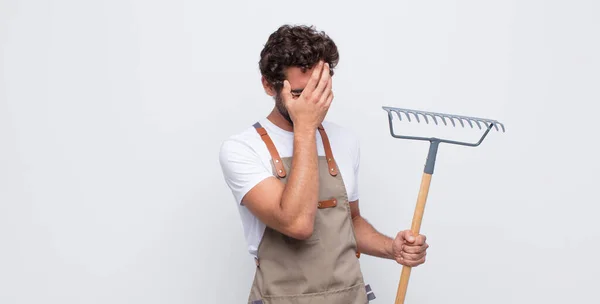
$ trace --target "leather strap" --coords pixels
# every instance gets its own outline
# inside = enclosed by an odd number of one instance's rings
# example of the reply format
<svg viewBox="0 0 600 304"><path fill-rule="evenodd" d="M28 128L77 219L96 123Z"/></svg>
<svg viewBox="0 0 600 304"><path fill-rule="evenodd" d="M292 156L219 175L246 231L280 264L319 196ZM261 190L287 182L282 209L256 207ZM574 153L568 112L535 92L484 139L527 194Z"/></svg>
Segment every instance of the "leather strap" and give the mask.
<svg viewBox="0 0 600 304"><path fill-rule="evenodd" d="M266 145L270 153L275 165L277 175L281 178L284 178L286 175L286 171L284 167L280 157L270 137L264 128L258 122L253 125L259 134ZM333 155L329 139L322 125L318 126L318 130L321 136L327 161L328 167L328 172L333 176L338 176L338 170L336 162Z"/></svg>
<svg viewBox="0 0 600 304"><path fill-rule="evenodd" d="M336 207L337 205L337 199L333 198L334 199L331 199L323 201L319 201L318 204L318 208L320 209Z"/></svg>
<svg viewBox="0 0 600 304"><path fill-rule="evenodd" d="M318 126L318 130L322 138L325 153L328 165L329 173L333 176L337 176L338 172L338 171L335 159L334 159L329 140L327 135L322 125Z"/></svg>
<svg viewBox="0 0 600 304"><path fill-rule="evenodd" d="M274 144L264 128L258 122L253 125L259 134L266 145L270 153L276 169L276 173L280 178L284 178L286 175L286 171L280 157L278 152Z"/></svg>

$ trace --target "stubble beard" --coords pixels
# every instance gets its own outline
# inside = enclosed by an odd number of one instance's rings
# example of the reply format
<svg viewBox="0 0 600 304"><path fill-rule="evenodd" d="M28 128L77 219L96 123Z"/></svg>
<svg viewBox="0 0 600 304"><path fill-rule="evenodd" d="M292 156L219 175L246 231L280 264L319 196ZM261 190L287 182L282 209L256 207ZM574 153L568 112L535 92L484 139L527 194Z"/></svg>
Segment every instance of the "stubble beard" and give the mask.
<svg viewBox="0 0 600 304"><path fill-rule="evenodd" d="M280 93L278 93L275 98L275 104L278 111L283 117L287 121L293 126L293 122L284 104L283 99Z"/></svg>

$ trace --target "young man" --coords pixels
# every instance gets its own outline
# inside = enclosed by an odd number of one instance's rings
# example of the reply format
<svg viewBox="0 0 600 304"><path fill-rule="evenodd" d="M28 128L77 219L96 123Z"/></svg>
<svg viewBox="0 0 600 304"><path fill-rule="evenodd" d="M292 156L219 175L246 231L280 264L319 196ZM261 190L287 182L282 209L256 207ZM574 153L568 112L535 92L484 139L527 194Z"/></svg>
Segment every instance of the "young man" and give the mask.
<svg viewBox="0 0 600 304"><path fill-rule="evenodd" d="M375 296L363 279L358 259L361 253L393 260L400 264L414 267L424 263L428 245L424 235L414 237L409 230L400 231L394 239L381 234L360 215L357 181L359 165L359 143L352 133L336 124L324 120L333 98L332 79L339 57L336 45L326 34L311 27L286 25L271 34L261 53L259 65L265 92L276 101L270 114L242 132L225 140L220 151L220 162L225 179L238 205L250 253L256 260L256 272L247 303L288 303L337 304L366 303Z"/></svg>

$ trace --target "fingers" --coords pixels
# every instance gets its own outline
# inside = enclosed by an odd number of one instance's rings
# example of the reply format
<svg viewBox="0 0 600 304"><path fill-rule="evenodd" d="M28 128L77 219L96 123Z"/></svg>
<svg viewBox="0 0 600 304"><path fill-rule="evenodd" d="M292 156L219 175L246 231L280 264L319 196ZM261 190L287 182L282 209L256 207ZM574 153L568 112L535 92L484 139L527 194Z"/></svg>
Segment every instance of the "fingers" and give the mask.
<svg viewBox="0 0 600 304"><path fill-rule="evenodd" d="M313 96L318 97L327 96L328 94L328 86L330 90L330 79L331 79L329 66L328 63L325 63L322 69L320 77L318 84L313 93ZM317 97L316 101L322 100L322 101L326 100L326 97L322 99Z"/></svg>
<svg viewBox="0 0 600 304"><path fill-rule="evenodd" d="M287 102L287 101L292 99L291 91L291 87L290 83L286 80L284 80L284 84L281 93L283 100Z"/></svg>
<svg viewBox="0 0 600 304"><path fill-rule="evenodd" d="M306 95L306 96L310 96L312 94L320 80L324 64L324 62L323 61L319 61L315 67L309 80L302 93Z"/></svg>
<svg viewBox="0 0 600 304"><path fill-rule="evenodd" d="M404 245L402 250L398 253L396 257L395 257L397 262L403 265L410 266L414 267L421 264L425 262L426 256L427 254L425 250L420 249L420 247L415 248Z"/></svg>
<svg viewBox="0 0 600 304"><path fill-rule="evenodd" d="M411 231L409 230L405 230L399 233L401 238L408 243L412 245L422 245L426 243L426 236L420 234L415 237Z"/></svg>
<svg viewBox="0 0 600 304"><path fill-rule="evenodd" d="M407 258L405 258L401 256L397 260L397 262L403 265L411 267L415 267L422 264L426 261L426 257L424 256L419 257L415 259Z"/></svg>
<svg viewBox="0 0 600 304"><path fill-rule="evenodd" d="M423 235L418 235L415 240L413 244L413 245L417 245L420 246L426 244L426 237Z"/></svg>
<svg viewBox="0 0 600 304"><path fill-rule="evenodd" d="M325 107L328 108L329 108L331 104L334 97L334 95L333 91L330 91L329 95L325 103Z"/></svg>
<svg viewBox="0 0 600 304"><path fill-rule="evenodd" d="M331 93L332 95L331 87L332 89L332 80L330 77L326 85L326 87L320 98L319 103L324 104L327 102L330 95Z"/></svg>
<svg viewBox="0 0 600 304"><path fill-rule="evenodd" d="M401 232L400 231L401 236L404 241L412 244L415 240L415 238L412 233L411 230L405 230Z"/></svg>
<svg viewBox="0 0 600 304"><path fill-rule="evenodd" d="M405 252L413 254L418 254L426 251L429 247L429 245L428 244L425 244L421 245L417 245L419 246L411 245L403 245L401 249L402 252Z"/></svg>
<svg viewBox="0 0 600 304"><path fill-rule="evenodd" d="M405 252L401 252L400 256L404 261L408 261L410 262L414 261L418 261L422 259L426 256L426 252L424 252L417 254L407 253Z"/></svg>

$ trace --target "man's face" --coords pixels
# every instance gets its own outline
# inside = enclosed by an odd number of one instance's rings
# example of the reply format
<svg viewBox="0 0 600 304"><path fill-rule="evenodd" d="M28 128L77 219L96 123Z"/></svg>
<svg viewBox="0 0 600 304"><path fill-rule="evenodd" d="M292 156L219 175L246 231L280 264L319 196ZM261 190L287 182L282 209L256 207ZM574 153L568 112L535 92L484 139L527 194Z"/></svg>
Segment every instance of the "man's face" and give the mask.
<svg viewBox="0 0 600 304"><path fill-rule="evenodd" d="M301 95L302 91L306 86L309 81L314 69L314 67L310 69L303 69L299 67L288 67L285 72L286 78L290 84L291 88L291 94L293 99L297 99ZM276 94L275 99L276 106L278 110L285 119L291 124L293 123L286 108L282 97L280 92Z"/></svg>

